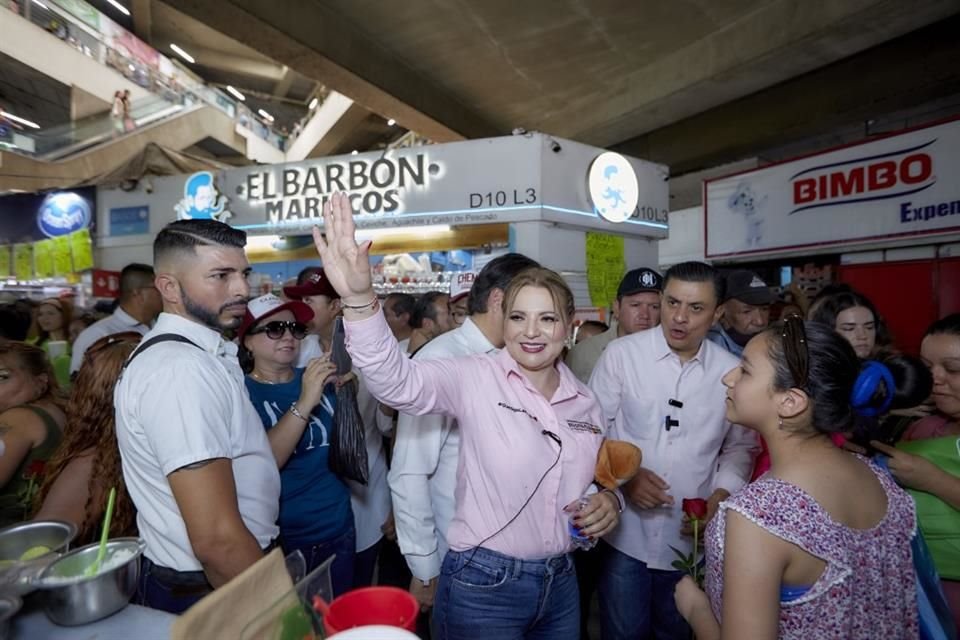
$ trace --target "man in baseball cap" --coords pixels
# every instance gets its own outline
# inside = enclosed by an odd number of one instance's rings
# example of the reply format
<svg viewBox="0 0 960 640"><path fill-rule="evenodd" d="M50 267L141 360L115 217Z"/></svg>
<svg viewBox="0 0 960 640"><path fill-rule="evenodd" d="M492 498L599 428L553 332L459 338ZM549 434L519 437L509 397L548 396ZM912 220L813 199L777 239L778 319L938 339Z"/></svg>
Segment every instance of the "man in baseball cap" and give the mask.
<svg viewBox="0 0 960 640"><path fill-rule="evenodd" d="M660 296L663 286L663 278L657 271L644 267L628 271L621 280L612 309L616 323L607 331L577 344L567 355L566 362L577 377L586 384L598 359L606 347L612 340L657 326L660 322Z"/></svg>
<svg viewBox="0 0 960 640"><path fill-rule="evenodd" d="M341 312L340 296L331 284L322 267L310 267L301 271L295 286L284 287L283 292L286 299L302 301L313 311L313 318L308 325L310 334L302 342L300 355L296 367L304 367L309 360L330 351L336 319Z"/></svg>
<svg viewBox="0 0 960 640"><path fill-rule="evenodd" d="M472 271L463 271L455 274L451 279L450 288L449 305L451 318L455 328L462 325L467 316L468 310L468 298L477 274Z"/></svg>
<svg viewBox="0 0 960 640"><path fill-rule="evenodd" d="M753 271L745 270L735 270L726 274L724 301L722 305L723 313L719 321L708 333L708 339L722 346L735 356L741 357L745 346L753 336L767 328L769 324L770 306L775 301L775 295L767 284Z"/></svg>

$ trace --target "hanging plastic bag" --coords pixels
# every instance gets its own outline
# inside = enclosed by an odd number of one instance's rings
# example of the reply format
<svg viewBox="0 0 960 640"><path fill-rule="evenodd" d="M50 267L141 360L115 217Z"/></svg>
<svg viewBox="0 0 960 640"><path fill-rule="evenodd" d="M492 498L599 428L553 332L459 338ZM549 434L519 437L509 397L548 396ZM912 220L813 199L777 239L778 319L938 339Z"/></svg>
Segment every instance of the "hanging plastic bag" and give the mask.
<svg viewBox="0 0 960 640"><path fill-rule="evenodd" d="M368 463L365 436L365 429L357 403L357 381L351 381L337 388L336 395L337 401L333 416L334 432L330 445L329 468L342 478L353 480L363 485L367 485ZM345 347L345 336L342 319L337 317L331 349L331 360L337 367L337 376L348 374L352 369L352 361Z"/></svg>

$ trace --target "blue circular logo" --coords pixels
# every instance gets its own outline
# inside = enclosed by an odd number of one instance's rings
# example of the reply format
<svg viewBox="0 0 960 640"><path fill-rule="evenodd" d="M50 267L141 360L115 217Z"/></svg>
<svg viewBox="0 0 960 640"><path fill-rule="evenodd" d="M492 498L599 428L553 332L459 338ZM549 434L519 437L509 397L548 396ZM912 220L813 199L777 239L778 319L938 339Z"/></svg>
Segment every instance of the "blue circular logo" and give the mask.
<svg viewBox="0 0 960 640"><path fill-rule="evenodd" d="M56 237L66 235L89 226L92 218L90 203L78 194L71 192L58 192L49 194L42 203L37 216L38 226L42 233L48 237Z"/></svg>

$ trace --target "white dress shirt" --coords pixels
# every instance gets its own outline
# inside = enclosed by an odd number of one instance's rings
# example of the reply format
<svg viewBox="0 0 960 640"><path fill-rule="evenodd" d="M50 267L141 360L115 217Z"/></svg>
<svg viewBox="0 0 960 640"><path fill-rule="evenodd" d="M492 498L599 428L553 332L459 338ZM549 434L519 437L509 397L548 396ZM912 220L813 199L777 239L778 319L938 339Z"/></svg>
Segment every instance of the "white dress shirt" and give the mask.
<svg viewBox="0 0 960 640"><path fill-rule="evenodd" d="M200 461L223 458L231 460L239 512L245 525L263 549L278 536L277 518L279 514L280 474L261 420L248 395L235 344L224 340L218 332L183 317L163 312L145 340L160 334L180 334L198 346L172 341L157 343L136 356L122 375L115 389L116 429L125 483L136 508L139 534L147 543L145 555L157 564L179 571L202 571L202 565L194 554L182 516L166 478L176 470Z"/></svg>
<svg viewBox="0 0 960 640"><path fill-rule="evenodd" d="M133 331L137 332L143 335L149 331L150 327L141 323L130 315L118 305L111 315L101 319L85 329L79 334L72 347L72 353L70 369L71 374L79 370L82 364L84 354L91 345L99 339L112 334Z"/></svg>
<svg viewBox="0 0 960 640"><path fill-rule="evenodd" d="M438 415L415 416L399 413L389 478L399 544L412 574L424 582L439 575L441 563L448 549L446 534L454 515L458 459L460 447L460 435L455 418ZM495 352L495 348L469 316L459 328L441 335L427 343L413 358L419 360L449 358Z"/></svg>
<svg viewBox="0 0 960 640"><path fill-rule="evenodd" d="M357 376L358 389L357 394L358 408L365 428L365 439L368 463L368 481L366 486L353 481L346 480L351 492L351 503L354 516L356 535L356 552L361 552L373 546L383 537L382 528L390 513L391 506L390 493L387 481L387 465L381 429L392 429L392 422L388 417L386 423L379 420L380 413L377 400L369 393L359 372L353 371ZM317 335L310 334L301 341L300 351L296 365L299 369L307 366L310 360L324 355Z"/></svg>
<svg viewBox="0 0 960 640"><path fill-rule="evenodd" d="M620 551L658 570L672 570L671 564L676 558L671 546L689 554L693 539L681 536L682 512L681 503L684 498L708 498L715 489L721 488L733 493L743 486L750 477L756 443L756 436L739 425L733 425L725 419L726 388L721 383L722 376L739 364L737 359L715 343L705 340L696 356L683 364L667 343L661 326L613 340L602 353L590 381L608 423L608 438L631 441L642 450L642 466L660 476L670 487L667 492L675 499L672 507L641 509L628 501L619 526L604 539ZM667 431L664 424L668 416L680 424ZM682 408L668 403L672 399L683 404Z"/></svg>

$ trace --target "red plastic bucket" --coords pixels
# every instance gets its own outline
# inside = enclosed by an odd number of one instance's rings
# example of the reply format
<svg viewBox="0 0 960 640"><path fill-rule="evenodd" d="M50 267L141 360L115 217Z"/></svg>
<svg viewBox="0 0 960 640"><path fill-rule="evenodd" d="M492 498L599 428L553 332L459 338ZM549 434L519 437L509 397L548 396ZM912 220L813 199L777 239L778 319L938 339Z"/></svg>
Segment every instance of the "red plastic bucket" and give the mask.
<svg viewBox="0 0 960 640"><path fill-rule="evenodd" d="M315 610L322 614L325 630L329 635L357 627L371 625L384 625L402 628L412 632L416 630L416 621L419 610L418 602L409 592L395 587L381 587L377 586L359 589L346 593L335 599L328 606L320 597L315 597L313 603Z"/></svg>

